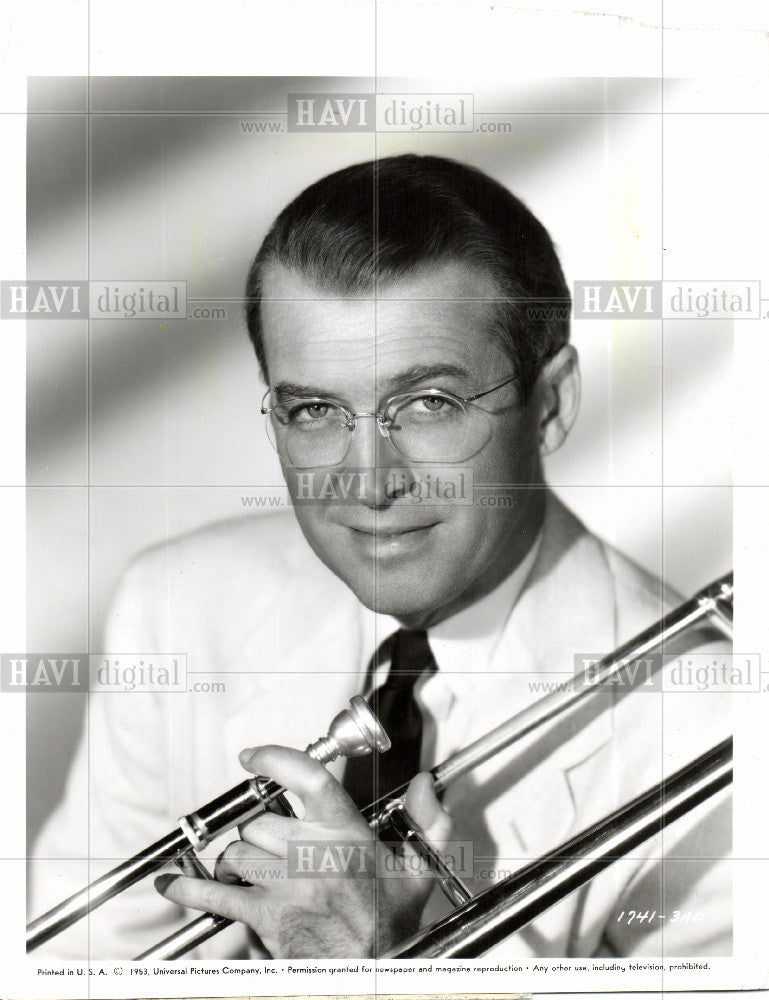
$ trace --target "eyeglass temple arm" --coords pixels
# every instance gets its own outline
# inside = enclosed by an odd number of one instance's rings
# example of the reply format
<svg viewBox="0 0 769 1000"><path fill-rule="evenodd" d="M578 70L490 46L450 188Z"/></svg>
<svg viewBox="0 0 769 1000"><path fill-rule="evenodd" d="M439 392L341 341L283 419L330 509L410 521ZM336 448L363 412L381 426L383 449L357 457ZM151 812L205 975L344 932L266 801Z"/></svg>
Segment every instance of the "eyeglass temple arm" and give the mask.
<svg viewBox="0 0 769 1000"><path fill-rule="evenodd" d="M462 401L466 403L474 402L474 401L494 392L499 389L512 382L517 381L518 377L517 375L513 375L504 381L488 389L469 397L464 398Z"/></svg>

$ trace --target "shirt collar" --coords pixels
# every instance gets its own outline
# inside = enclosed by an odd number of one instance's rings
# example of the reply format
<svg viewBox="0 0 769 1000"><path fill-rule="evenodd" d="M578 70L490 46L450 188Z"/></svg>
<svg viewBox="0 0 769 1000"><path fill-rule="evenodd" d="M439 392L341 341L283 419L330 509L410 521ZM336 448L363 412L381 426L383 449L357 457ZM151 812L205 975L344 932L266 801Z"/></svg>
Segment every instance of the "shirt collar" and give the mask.
<svg viewBox="0 0 769 1000"><path fill-rule="evenodd" d="M429 642L442 676L467 674L487 670L514 607L521 593L538 554L541 538L541 532L522 561L497 587L483 598L428 631Z"/></svg>

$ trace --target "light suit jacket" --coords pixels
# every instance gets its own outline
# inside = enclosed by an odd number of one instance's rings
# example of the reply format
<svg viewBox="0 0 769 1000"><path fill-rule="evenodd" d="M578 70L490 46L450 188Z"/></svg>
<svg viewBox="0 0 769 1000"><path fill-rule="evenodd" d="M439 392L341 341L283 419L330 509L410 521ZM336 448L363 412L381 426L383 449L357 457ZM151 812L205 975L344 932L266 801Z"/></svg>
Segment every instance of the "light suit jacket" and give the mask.
<svg viewBox="0 0 769 1000"><path fill-rule="evenodd" d="M188 692L92 694L84 732L62 802L48 821L36 846L31 909L33 917L178 825L176 820L245 778L236 758L242 747L275 743L302 748L324 733L328 722L364 684L363 667L372 651L362 648L364 610L349 589L316 558L290 513L218 523L143 553L128 570L113 603L103 650L124 663L167 652L187 656ZM552 848L714 744L729 732L729 710L719 694L663 694L647 686L628 696L616 687L590 700L574 715L487 763L448 789L443 802L454 818L454 838L473 845L476 890ZM452 737L457 749L543 695L543 684L569 679L576 655L604 655L657 619L678 600L654 579L594 536L554 497L550 496L538 555L485 677ZM703 806L572 895L494 951L509 956L662 955L728 954L731 946L730 868L731 806L723 796ZM77 958L131 958L189 917L158 896L147 879L47 945L40 953ZM245 957L247 937L238 925L208 942L194 957ZM425 919L447 912L444 903L434 895ZM213 860L229 840L223 837L204 854Z"/></svg>

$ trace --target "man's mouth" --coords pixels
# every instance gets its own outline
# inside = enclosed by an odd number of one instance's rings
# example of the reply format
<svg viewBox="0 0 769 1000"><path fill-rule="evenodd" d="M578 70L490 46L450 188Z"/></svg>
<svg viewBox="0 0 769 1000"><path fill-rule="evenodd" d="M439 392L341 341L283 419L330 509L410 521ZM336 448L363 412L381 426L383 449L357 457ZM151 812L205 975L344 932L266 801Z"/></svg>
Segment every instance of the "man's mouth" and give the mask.
<svg viewBox="0 0 769 1000"><path fill-rule="evenodd" d="M374 525L346 525L354 546L368 558L382 559L413 555L417 553L423 545L429 544L432 533L438 522L430 522L423 524L397 526L391 525L384 526Z"/></svg>
<svg viewBox="0 0 769 1000"><path fill-rule="evenodd" d="M375 525L365 526L345 525L352 531L358 534L382 538L387 538L396 537L407 534L424 531L434 526L439 522L430 522L422 524L399 526L387 526Z"/></svg>

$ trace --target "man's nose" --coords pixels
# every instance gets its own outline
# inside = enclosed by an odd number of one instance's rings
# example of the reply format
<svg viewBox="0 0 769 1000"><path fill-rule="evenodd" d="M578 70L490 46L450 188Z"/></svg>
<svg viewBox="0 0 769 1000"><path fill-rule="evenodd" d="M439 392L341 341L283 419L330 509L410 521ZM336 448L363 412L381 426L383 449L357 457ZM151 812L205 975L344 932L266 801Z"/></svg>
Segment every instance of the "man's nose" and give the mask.
<svg viewBox="0 0 769 1000"><path fill-rule="evenodd" d="M349 469L354 468L360 479L359 488L355 493L356 500L373 509L385 509L401 497L409 493L415 480L412 470L394 448L390 439L382 434L375 417L358 417L353 431L350 448L345 460L345 466Z"/></svg>

